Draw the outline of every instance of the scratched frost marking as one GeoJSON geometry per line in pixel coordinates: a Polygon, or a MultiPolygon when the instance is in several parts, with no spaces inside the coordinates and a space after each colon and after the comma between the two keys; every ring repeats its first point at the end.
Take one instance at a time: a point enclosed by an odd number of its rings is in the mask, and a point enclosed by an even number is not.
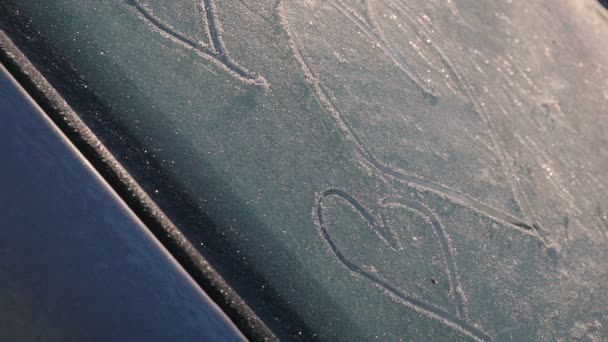
{"type": "MultiPolygon", "coordinates": [[[[429,139],[429,137],[412,132],[426,121],[421,118],[416,118],[417,113],[408,111],[408,102],[396,103],[392,108],[386,104],[406,98],[402,93],[404,85],[396,85],[392,90],[387,82],[372,84],[373,88],[365,91],[378,91],[382,93],[373,93],[374,97],[362,95],[370,103],[375,102],[374,98],[381,99],[383,103],[378,106],[377,110],[365,112],[366,108],[360,106],[354,109],[348,102],[356,103],[361,100],[354,96],[354,88],[348,88],[350,96],[344,96],[344,102],[334,95],[329,86],[340,87],[346,84],[340,81],[343,77],[334,73],[333,78],[338,78],[338,82],[332,81],[332,78],[326,79],[319,75],[322,71],[308,51],[315,42],[306,43],[301,40],[302,36],[294,30],[294,25],[289,20],[289,15],[285,13],[284,27],[290,34],[294,51],[304,73],[320,100],[335,120],[343,135],[359,153],[365,162],[386,176],[400,180],[411,185],[444,195],[455,202],[469,207],[484,214],[509,224],[512,228],[527,233],[537,235],[533,228],[534,223],[528,221],[526,216],[521,214],[521,208],[513,201],[513,210],[521,215],[516,215],[507,210],[487,204],[487,198],[478,198],[473,195],[475,191],[463,191],[457,186],[450,186],[436,180],[437,175],[443,172],[452,171],[445,177],[454,179],[455,168],[466,168],[472,166],[456,164],[445,151],[445,165],[437,165],[442,161],[424,159],[423,167],[427,172],[416,173],[411,171],[416,166],[409,163],[407,171],[387,163],[381,153],[376,153],[368,145],[378,141],[389,147],[403,143],[402,155],[412,150],[420,152],[423,158],[431,153],[424,153],[426,141],[442,143],[447,139],[455,139],[452,134],[443,132],[445,136],[429,139]],[[380,127],[391,134],[390,123],[400,129],[392,133],[397,140],[385,140],[383,136],[366,141],[367,136],[374,137],[374,127],[380,127]],[[353,127],[353,122],[361,122],[361,127],[353,127]],[[357,117],[362,111],[371,116],[357,117]],[[407,134],[412,133],[413,138],[407,134]],[[428,170],[434,170],[430,174],[428,170]]],[[[497,187],[490,187],[488,193],[494,196],[501,193],[504,198],[512,198],[511,193],[516,191],[511,188],[501,189],[497,181],[506,179],[499,176],[494,180],[497,187]]],[[[494,168],[500,169],[500,158],[488,152],[488,157],[494,168]]],[[[428,94],[422,94],[420,107],[414,109],[424,112],[430,105],[426,102],[428,94]]],[[[480,172],[492,173],[492,170],[487,170],[488,165],[480,166],[470,174],[477,177],[480,172]]],[[[406,79],[410,81],[416,89],[426,92],[407,72],[406,79]]],[[[469,182],[460,184],[467,190],[470,186],[479,187],[472,178],[469,182]]],[[[314,50],[321,54],[327,51],[327,47],[324,46],[314,50]]],[[[366,79],[360,76],[360,68],[353,68],[359,79],[366,79]]],[[[364,45],[368,44],[368,49],[373,49],[374,45],[363,39],[364,45]]],[[[350,65],[337,70],[347,73],[350,65]]],[[[468,107],[469,111],[478,117],[473,107],[468,107]]],[[[469,174],[461,175],[462,170],[458,172],[458,177],[463,178],[469,174]]],[[[425,115],[442,114],[438,112],[430,113],[425,111],[425,115]]],[[[487,132],[482,125],[479,133],[487,132]]],[[[395,63],[390,57],[388,65],[395,63]]],[[[403,82],[403,79],[398,77],[396,81],[403,82]]],[[[329,11],[333,16],[339,13],[329,11]]],[[[315,26],[313,22],[307,26],[315,26]]],[[[467,133],[464,138],[470,138],[467,133]]],[[[482,159],[476,154],[476,159],[482,159]]],[[[322,22],[316,25],[322,26],[322,22]]],[[[366,34],[364,38],[370,38],[366,34]]],[[[366,85],[360,85],[363,89],[366,85]]],[[[488,151],[493,151],[488,147],[488,151]]]]}
{"type": "MultiPolygon", "coordinates": [[[[366,163],[388,176],[444,195],[479,212],[526,230],[532,230],[548,244],[546,226],[563,221],[564,214],[549,218],[539,213],[539,208],[550,206],[561,212],[575,212],[577,223],[582,224],[582,210],[573,192],[585,193],[581,186],[598,194],[606,181],[575,165],[578,157],[585,157],[581,150],[592,141],[582,141],[562,111],[557,98],[535,81],[531,68],[518,66],[517,46],[505,54],[492,34],[480,34],[455,5],[427,3],[428,8],[412,8],[404,1],[358,1],[332,0],[325,2],[312,1],[293,3],[282,7],[285,28],[288,32],[295,55],[310,84],[345,136],[357,150],[366,163]],[[571,154],[560,153],[554,141],[556,130],[560,137],[571,136],[570,144],[559,144],[571,150],[571,154]],[[564,175],[562,170],[575,168],[587,179],[564,175]],[[479,42],[467,40],[470,46],[459,44],[460,36],[474,35],[479,42]],[[440,16],[448,14],[442,28],[430,15],[440,16]],[[297,14],[303,11],[312,14],[305,17],[297,14]],[[538,196],[537,193],[555,193],[549,196],[538,196]],[[331,29],[337,21],[341,30],[331,29]]],[[[540,57],[528,64],[533,65],[542,62],[540,57]]],[[[512,37],[513,44],[518,44],[521,38],[512,37]]],[[[588,207],[596,205],[589,200],[588,207]]],[[[495,12],[500,19],[504,14],[495,12]]]]}
{"type": "Polygon", "coordinates": [[[154,1],[156,6],[162,10],[155,11],[143,0],[125,0],[127,4],[131,6],[140,18],[149,25],[151,29],[157,32],[164,37],[185,48],[192,50],[201,57],[215,64],[231,76],[242,81],[247,84],[257,85],[267,89],[269,85],[265,78],[248,70],[232,59],[222,39],[222,31],[221,20],[214,0],[192,0],[193,7],[189,8],[192,14],[183,9],[181,14],[176,14],[175,7],[181,8],[182,3],[170,5],[170,9],[160,4],[158,0],[154,1]],[[183,32],[174,24],[184,20],[191,21],[190,26],[184,26],[190,28],[189,32],[183,32]],[[192,29],[192,24],[201,26],[200,30],[192,29]],[[173,17],[172,24],[167,20],[173,17]],[[160,15],[155,12],[161,12],[165,15],[160,15]]]}
{"type": "Polygon", "coordinates": [[[339,189],[328,189],[320,195],[316,210],[317,223],[321,234],[338,260],[353,273],[368,280],[381,289],[389,296],[409,307],[475,339],[488,340],[489,336],[479,325],[469,319],[462,287],[454,260],[450,239],[440,220],[422,203],[401,198],[383,198],[379,213],[372,213],[348,193],[339,189]],[[345,231],[336,230],[335,222],[341,223],[338,227],[350,227],[345,231]],[[370,251],[383,250],[375,259],[370,251]],[[426,265],[421,268],[418,262],[413,261],[423,259],[426,265]],[[421,283],[419,279],[427,279],[429,283],[421,283]],[[354,213],[349,221],[348,212],[354,213]]]}
{"type": "MultiPolygon", "coordinates": [[[[401,182],[419,191],[433,193],[449,203],[474,211],[490,220],[477,229],[490,230],[505,227],[536,240],[548,257],[542,261],[559,264],[562,240],[571,240],[568,228],[574,216],[580,233],[606,241],[601,215],[584,215],[595,211],[606,198],[606,180],[576,164],[583,163],[593,164],[596,171],[601,164],[582,149],[593,148],[593,139],[587,139],[573,129],[576,120],[565,115],[555,93],[564,85],[547,86],[537,81],[542,73],[534,74],[533,67],[542,68],[547,59],[554,61],[551,48],[541,45],[551,40],[539,34],[530,38],[544,55],[540,56],[521,43],[528,32],[513,32],[517,26],[508,15],[512,8],[490,7],[493,18],[480,18],[477,12],[467,15],[453,3],[429,1],[421,4],[399,0],[379,1],[321,1],[284,2],[279,9],[283,27],[288,34],[291,48],[310,87],[333,120],[344,138],[359,155],[362,163],[374,170],[384,182],[401,182]],[[476,28],[485,26],[484,20],[496,20],[494,32],[481,32],[476,28]],[[527,57],[529,66],[520,66],[518,54],[527,57]]],[[[458,299],[460,284],[449,282],[453,302],[460,310],[453,314],[438,297],[430,301],[418,296],[425,291],[410,283],[411,290],[398,287],[408,282],[391,280],[378,273],[378,267],[359,260],[353,244],[338,244],[324,209],[329,198],[351,207],[386,246],[377,250],[398,251],[400,243],[380,212],[374,214],[345,190],[331,189],[321,193],[315,214],[318,228],[333,253],[345,267],[386,291],[389,296],[474,338],[487,339],[492,337],[466,318],[466,301],[458,299]]],[[[455,264],[449,262],[453,253],[445,229],[438,223],[433,224],[444,255],[446,274],[458,280],[455,264]]],[[[431,211],[422,214],[431,222],[439,222],[431,211]]],[[[416,204],[400,202],[402,207],[412,209],[416,204]]],[[[386,198],[387,194],[377,194],[377,198],[386,198]]]]}
{"type": "Polygon", "coordinates": [[[484,211],[491,211],[509,221],[514,221],[506,216],[521,217],[521,209],[512,195],[513,191],[506,173],[494,171],[501,169],[502,161],[490,139],[491,134],[467,97],[442,97],[450,89],[441,89],[441,79],[422,78],[425,73],[406,62],[410,57],[396,47],[401,45],[389,39],[381,26],[378,16],[364,14],[374,12],[372,7],[361,15],[341,2],[335,1],[307,9],[316,14],[316,21],[301,22],[300,16],[286,14],[293,42],[300,52],[302,63],[322,92],[333,112],[338,113],[342,122],[368,162],[388,173],[407,182],[426,183],[426,186],[452,195],[461,201],[470,203],[484,211]],[[337,19],[344,30],[329,30],[324,24],[337,19]],[[347,39],[353,31],[359,33],[361,39],[347,39]],[[331,36],[324,40],[311,39],[319,35],[331,36]]]}

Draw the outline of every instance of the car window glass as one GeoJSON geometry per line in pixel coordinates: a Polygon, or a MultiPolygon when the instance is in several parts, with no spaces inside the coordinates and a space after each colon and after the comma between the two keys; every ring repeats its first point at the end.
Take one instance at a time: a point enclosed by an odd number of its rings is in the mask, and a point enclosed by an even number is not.
{"type": "Polygon", "coordinates": [[[289,333],[333,339],[425,339],[554,339],[585,335],[606,337],[606,272],[608,160],[608,29],[605,10],[594,1],[358,1],[352,0],[264,1],[66,0],[47,2],[22,0],[16,5],[80,77],[72,81],[104,104],[102,113],[81,112],[84,118],[161,206],[270,326],[295,326],[289,333]]]}

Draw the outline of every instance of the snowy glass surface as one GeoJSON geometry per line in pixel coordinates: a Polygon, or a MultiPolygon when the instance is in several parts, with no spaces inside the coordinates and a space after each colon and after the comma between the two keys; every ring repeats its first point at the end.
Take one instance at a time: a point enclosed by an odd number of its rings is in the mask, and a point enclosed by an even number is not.
{"type": "MultiPolygon", "coordinates": [[[[51,2],[20,0],[18,6],[79,75],[84,86],[110,108],[121,130],[108,132],[100,124],[95,131],[107,142],[124,134],[141,146],[138,159],[128,158],[119,150],[113,151],[179,225],[187,211],[191,218],[180,226],[185,230],[206,230],[196,217],[203,215],[227,244],[208,246],[203,238],[194,241],[204,255],[216,256],[218,267],[268,323],[280,315],[294,318],[294,332],[325,339],[442,340],[539,340],[608,339],[608,12],[595,1],[351,0],[197,0],[59,0],[51,2]],[[172,191],[189,200],[177,209],[165,196],[172,191]],[[165,177],[162,182],[145,171],[149,162],[165,177]],[[238,259],[245,269],[231,270],[232,260],[238,259]],[[253,285],[247,279],[253,274],[260,280],[253,285]]],[[[91,114],[83,113],[85,120],[95,122],[91,114]]]]}

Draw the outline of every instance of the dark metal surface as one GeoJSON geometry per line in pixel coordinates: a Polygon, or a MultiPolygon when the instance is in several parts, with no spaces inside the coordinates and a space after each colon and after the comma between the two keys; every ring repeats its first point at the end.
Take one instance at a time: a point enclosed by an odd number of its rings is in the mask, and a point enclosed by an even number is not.
{"type": "Polygon", "coordinates": [[[0,207],[0,341],[107,341],[112,340],[157,341],[238,340],[243,338],[233,325],[198,287],[20,88],[5,70],[0,67],[0,207]]]}

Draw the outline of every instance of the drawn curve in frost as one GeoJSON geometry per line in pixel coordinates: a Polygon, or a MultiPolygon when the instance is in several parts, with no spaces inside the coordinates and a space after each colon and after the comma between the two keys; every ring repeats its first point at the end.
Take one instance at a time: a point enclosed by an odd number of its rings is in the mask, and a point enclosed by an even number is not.
{"type": "Polygon", "coordinates": [[[469,195],[442,184],[437,183],[416,175],[409,174],[402,170],[384,163],[376,158],[363,143],[333,102],[327,89],[320,83],[319,79],[308,65],[304,57],[303,48],[296,34],[291,28],[284,12],[282,3],[278,8],[282,26],[287,33],[293,53],[307,82],[320,102],[330,114],[341,134],[354,148],[364,162],[388,178],[395,179],[415,188],[432,192],[457,204],[472,210],[499,222],[510,228],[537,239],[546,247],[549,243],[538,232],[534,224],[492,207],[469,195]]]}
{"type": "MultiPolygon", "coordinates": [[[[421,213],[429,219],[438,237],[446,263],[456,315],[451,314],[433,304],[415,297],[375,274],[369,272],[349,259],[337,246],[323,217],[323,199],[332,196],[345,201],[360,214],[375,231],[381,239],[394,249],[399,247],[399,242],[394,239],[393,233],[383,222],[378,223],[367,210],[345,191],[337,189],[329,189],[322,193],[316,205],[315,212],[317,227],[333,254],[346,268],[381,288],[392,298],[417,311],[441,322],[477,340],[492,340],[491,336],[476,324],[469,321],[464,298],[448,237],[436,216],[423,204],[413,201],[391,201],[383,200],[382,205],[394,205],[407,207],[421,213]]],[[[432,192],[453,203],[474,211],[538,241],[546,248],[550,248],[550,242],[542,234],[537,225],[492,207],[473,197],[457,190],[390,166],[377,159],[362,142],[333,101],[329,90],[325,88],[308,64],[304,56],[308,56],[297,34],[291,28],[282,3],[278,9],[281,24],[288,36],[290,46],[304,76],[320,103],[329,113],[343,137],[352,146],[363,161],[388,179],[395,179],[416,189],[432,192]]],[[[373,8],[367,3],[371,18],[369,24],[349,11],[340,0],[334,0],[330,4],[360,28],[368,38],[377,43],[382,49],[399,67],[427,95],[435,97],[440,96],[433,87],[425,85],[409,71],[401,56],[395,51],[389,43],[383,42],[382,35],[373,19],[373,8]]],[[[507,165],[502,147],[494,133],[493,125],[485,111],[474,98],[473,90],[462,74],[437,45],[431,44],[440,59],[456,77],[457,83],[467,98],[469,98],[482,120],[501,162],[507,165]]],[[[517,202],[521,205],[521,190],[509,179],[510,186],[517,202]]],[[[524,216],[529,212],[529,208],[524,208],[524,216]]],[[[387,182],[384,177],[380,177],[383,182],[387,182]]],[[[427,31],[423,29],[423,34],[428,35],[427,31]]]]}
{"type": "Polygon", "coordinates": [[[317,202],[316,210],[317,226],[323,238],[329,246],[331,251],[340,262],[352,272],[366,279],[384,291],[391,297],[418,312],[441,322],[474,339],[484,341],[492,339],[479,325],[469,321],[466,305],[455,263],[449,237],[443,226],[431,210],[419,202],[400,198],[396,199],[383,199],[382,208],[395,207],[400,207],[412,210],[427,219],[430,223],[441,246],[441,251],[446,264],[451,297],[457,314],[453,314],[437,306],[414,295],[385,279],[379,274],[370,272],[355,263],[345,254],[339,248],[332,237],[331,231],[324,219],[323,212],[323,202],[326,198],[333,197],[344,201],[354,209],[379,236],[382,240],[394,249],[399,249],[398,235],[383,222],[379,222],[354,198],[343,190],[337,189],[328,189],[322,193],[317,202]]]}
{"type": "Polygon", "coordinates": [[[233,77],[247,84],[259,86],[268,90],[269,84],[264,77],[257,75],[241,66],[231,58],[222,38],[222,30],[217,11],[217,6],[214,0],[206,0],[194,1],[204,18],[204,30],[209,39],[210,45],[201,41],[197,41],[178,31],[170,25],[154,15],[144,4],[137,0],[125,0],[125,2],[135,10],[140,18],[149,24],[152,29],[166,38],[183,47],[193,51],[201,57],[213,63],[233,77]]]}

